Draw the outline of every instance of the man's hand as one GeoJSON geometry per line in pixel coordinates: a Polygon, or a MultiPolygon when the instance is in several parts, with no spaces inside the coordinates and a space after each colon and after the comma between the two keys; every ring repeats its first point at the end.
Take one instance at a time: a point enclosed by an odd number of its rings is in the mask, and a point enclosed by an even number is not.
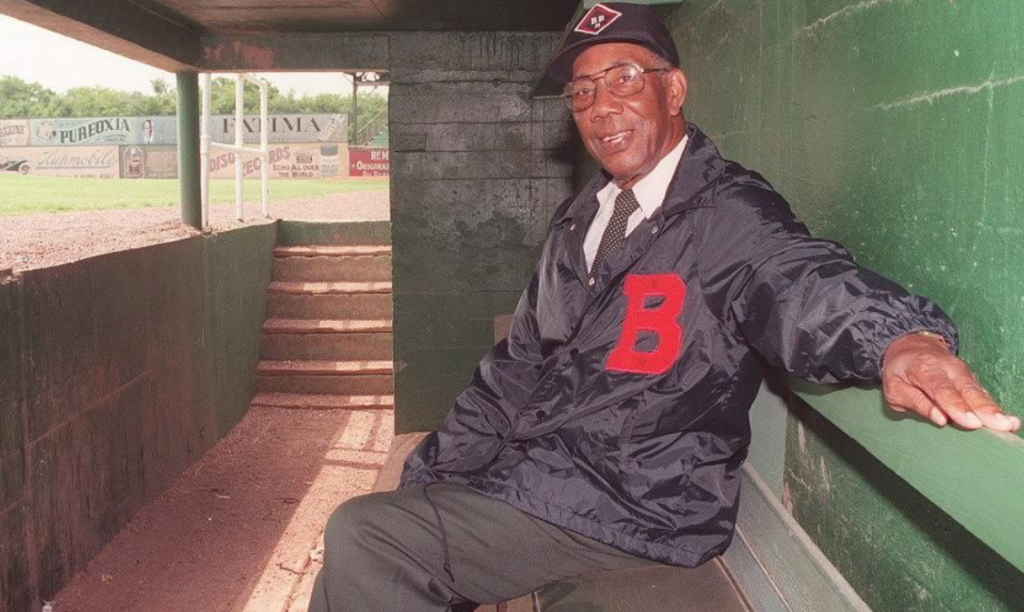
{"type": "Polygon", "coordinates": [[[994,430],[1016,432],[1021,426],[1021,418],[1004,414],[988,392],[980,385],[965,363],[950,353],[944,340],[932,334],[912,333],[893,341],[886,350],[883,358],[882,381],[885,399],[894,410],[901,412],[909,410],[917,413],[941,427],[950,421],[965,429],[976,429],[984,426],[994,430]]]}

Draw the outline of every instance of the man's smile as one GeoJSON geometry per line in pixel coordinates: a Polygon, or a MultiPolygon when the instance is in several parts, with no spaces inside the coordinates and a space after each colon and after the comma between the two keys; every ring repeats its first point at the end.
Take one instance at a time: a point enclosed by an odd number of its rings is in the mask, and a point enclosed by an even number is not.
{"type": "Polygon", "coordinates": [[[602,143],[608,144],[609,143],[618,143],[623,141],[629,134],[633,130],[622,130],[601,138],[602,143]]]}

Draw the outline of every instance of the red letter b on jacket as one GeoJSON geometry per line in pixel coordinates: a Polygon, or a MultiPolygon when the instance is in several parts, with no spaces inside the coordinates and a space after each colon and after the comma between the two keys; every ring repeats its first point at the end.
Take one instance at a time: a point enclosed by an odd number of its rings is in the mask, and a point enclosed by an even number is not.
{"type": "Polygon", "coordinates": [[[660,374],[669,370],[678,357],[681,349],[683,330],[677,321],[685,301],[686,286],[679,276],[672,274],[653,275],[628,275],[625,281],[624,292],[627,299],[626,316],[617,345],[607,358],[607,370],[646,374],[660,374]],[[641,331],[652,332],[657,336],[657,346],[652,352],[641,352],[635,349],[641,331]],[[650,308],[644,308],[647,300],[663,297],[661,304],[650,308]]]}

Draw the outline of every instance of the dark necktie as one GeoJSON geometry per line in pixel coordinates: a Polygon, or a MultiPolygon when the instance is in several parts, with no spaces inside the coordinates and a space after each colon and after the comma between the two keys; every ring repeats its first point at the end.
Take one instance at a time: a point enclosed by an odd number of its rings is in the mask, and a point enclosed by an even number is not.
{"type": "Polygon", "coordinates": [[[628,220],[632,213],[639,208],[639,203],[631,189],[623,190],[616,198],[613,213],[603,234],[591,268],[591,275],[595,276],[599,266],[609,255],[622,246],[625,240],[628,220]]]}

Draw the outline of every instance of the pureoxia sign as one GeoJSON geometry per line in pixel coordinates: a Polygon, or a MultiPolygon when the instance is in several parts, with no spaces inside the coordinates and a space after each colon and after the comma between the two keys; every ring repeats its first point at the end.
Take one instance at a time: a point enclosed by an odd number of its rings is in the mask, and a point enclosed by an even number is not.
{"type": "MultiPolygon", "coordinates": [[[[0,122],[0,146],[76,146],[94,144],[146,145],[174,145],[177,141],[177,129],[176,118],[172,116],[140,116],[134,117],[79,118],[42,118],[0,122]]],[[[346,114],[292,114],[288,115],[271,115],[268,119],[268,138],[270,143],[347,143],[348,123],[346,114]]],[[[210,131],[213,142],[233,143],[235,138],[235,117],[231,115],[215,115],[210,118],[210,131]]],[[[246,143],[260,143],[261,120],[259,116],[248,115],[243,118],[243,138],[246,143]]]]}
{"type": "Polygon", "coordinates": [[[32,143],[39,145],[74,145],[100,143],[128,143],[132,138],[132,131],[129,119],[121,117],[111,118],[53,119],[39,119],[31,121],[32,143]]]}

